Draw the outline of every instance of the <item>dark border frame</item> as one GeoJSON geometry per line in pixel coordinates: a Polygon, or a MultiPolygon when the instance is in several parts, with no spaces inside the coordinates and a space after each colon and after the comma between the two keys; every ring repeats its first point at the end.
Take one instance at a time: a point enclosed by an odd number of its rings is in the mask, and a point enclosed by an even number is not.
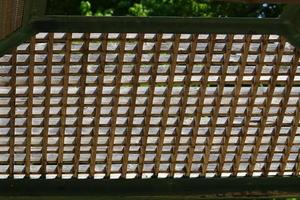
{"type": "MultiPolygon", "coordinates": [[[[267,177],[253,178],[248,177],[246,178],[202,178],[190,179],[186,178],[174,179],[155,179],[111,180],[107,179],[97,180],[90,179],[82,180],[70,179],[72,180],[56,179],[51,180],[43,179],[38,179],[34,180],[28,179],[12,179],[0,180],[0,200],[9,197],[13,197],[17,199],[32,199],[32,197],[47,199],[85,199],[88,197],[100,199],[150,199],[186,199],[190,199],[238,197],[289,196],[300,196],[300,178],[296,177],[281,177],[265,178],[267,177]]],[[[283,35],[295,46],[300,49],[300,5],[290,5],[286,7],[281,17],[272,19],[242,18],[191,18],[169,17],[92,17],[70,16],[45,16],[46,0],[26,0],[25,10],[22,27],[4,39],[0,41],[0,56],[6,53],[10,50],[28,39],[33,35],[39,32],[82,32],[82,30],[89,32],[136,32],[159,33],[216,33],[225,34],[229,33],[242,34],[278,34],[283,35]]]]}
{"type": "Polygon", "coordinates": [[[230,33],[241,34],[277,34],[285,36],[291,44],[300,49],[300,19],[300,1],[298,5],[287,5],[280,18],[269,18],[265,19],[255,18],[219,18],[185,17],[96,17],[74,16],[61,16],[45,15],[46,5],[47,0],[25,0],[25,9],[22,27],[4,39],[0,41],[0,56],[8,52],[13,48],[25,41],[38,32],[82,32],[83,29],[87,32],[133,32],[156,33],[218,33],[226,34],[230,33]]]}
{"type": "Polygon", "coordinates": [[[0,180],[0,200],[6,196],[15,197],[47,197],[50,199],[55,199],[59,197],[71,198],[76,197],[84,199],[88,197],[96,197],[100,199],[107,198],[112,200],[127,197],[143,199],[148,199],[154,197],[161,199],[188,200],[193,199],[214,198],[245,197],[251,198],[264,197],[270,197],[299,196],[300,192],[299,188],[300,184],[300,178],[294,177],[284,177],[262,178],[246,177],[248,178],[196,178],[158,179],[154,178],[148,179],[102,179],[98,180],[94,179],[14,179],[0,180]]]}

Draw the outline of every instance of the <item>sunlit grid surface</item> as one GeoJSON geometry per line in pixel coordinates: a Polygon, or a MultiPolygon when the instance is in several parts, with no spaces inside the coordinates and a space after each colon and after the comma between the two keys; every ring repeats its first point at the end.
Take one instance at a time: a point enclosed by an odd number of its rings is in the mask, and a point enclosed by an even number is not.
{"type": "Polygon", "coordinates": [[[39,33],[28,42],[21,45],[10,54],[3,56],[0,60],[1,85],[0,90],[0,177],[63,178],[118,178],[183,177],[246,176],[299,175],[299,159],[300,131],[299,133],[300,80],[299,53],[282,37],[274,35],[158,34],[39,33]]]}
{"type": "Polygon", "coordinates": [[[0,39],[2,39],[12,32],[13,32],[21,26],[23,16],[24,8],[24,0],[1,0],[0,3],[0,39]]]}

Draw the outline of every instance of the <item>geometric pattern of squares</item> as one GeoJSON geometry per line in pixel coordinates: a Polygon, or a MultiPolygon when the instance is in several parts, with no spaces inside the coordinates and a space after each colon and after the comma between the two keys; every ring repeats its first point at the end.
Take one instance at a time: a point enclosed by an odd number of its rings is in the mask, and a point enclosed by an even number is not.
{"type": "Polygon", "coordinates": [[[99,179],[188,177],[275,176],[298,176],[300,169],[299,161],[300,137],[299,121],[300,97],[300,76],[299,53],[284,37],[277,35],[200,34],[101,33],[38,33],[29,40],[0,58],[0,178],[76,178],[80,179],[91,178],[99,179]]]}

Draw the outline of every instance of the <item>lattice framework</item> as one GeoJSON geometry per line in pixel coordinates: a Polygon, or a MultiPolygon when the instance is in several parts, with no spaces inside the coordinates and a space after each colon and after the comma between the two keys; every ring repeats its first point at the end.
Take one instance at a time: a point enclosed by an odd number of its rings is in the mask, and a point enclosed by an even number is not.
{"type": "Polygon", "coordinates": [[[299,77],[299,52],[281,36],[274,35],[203,34],[92,33],[39,33],[28,41],[0,59],[1,72],[0,103],[0,129],[1,137],[0,160],[0,172],[2,178],[10,177],[83,178],[91,177],[95,178],[174,177],[222,176],[299,175],[299,77]]]}

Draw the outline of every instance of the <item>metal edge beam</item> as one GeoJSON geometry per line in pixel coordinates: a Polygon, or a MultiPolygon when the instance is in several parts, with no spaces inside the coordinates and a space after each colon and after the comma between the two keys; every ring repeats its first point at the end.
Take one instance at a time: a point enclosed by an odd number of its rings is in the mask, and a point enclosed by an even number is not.
{"type": "MultiPolygon", "coordinates": [[[[115,196],[116,199],[123,195],[129,196],[134,195],[145,199],[150,196],[159,196],[164,195],[164,199],[176,199],[174,195],[180,198],[192,195],[191,199],[199,199],[205,196],[233,196],[237,195],[246,196],[276,196],[285,194],[288,195],[300,195],[300,179],[295,177],[287,178],[257,178],[195,179],[152,179],[144,180],[140,179],[128,180],[47,180],[0,180],[0,192],[1,196],[54,196],[60,195],[71,196],[115,196]]],[[[0,42],[0,53],[1,55],[27,39],[32,35],[40,31],[61,32],[79,32],[83,30],[87,32],[147,32],[198,33],[228,33],[261,34],[281,34],[285,35],[295,44],[300,48],[300,34],[295,23],[298,25],[298,18],[291,18],[283,16],[281,19],[248,19],[226,18],[222,19],[218,18],[167,18],[153,17],[147,18],[125,17],[84,17],[48,16],[37,18],[33,18],[31,22],[0,42]]]]}
{"type": "MultiPolygon", "coordinates": [[[[72,16],[45,16],[41,14],[45,11],[41,11],[39,16],[32,17],[28,15],[24,25],[19,29],[4,39],[0,41],[0,56],[7,52],[21,43],[27,40],[29,37],[38,32],[82,32],[83,29],[86,32],[137,32],[160,33],[217,33],[224,34],[229,33],[252,34],[283,34],[286,29],[281,27],[284,25],[280,19],[234,18],[201,18],[163,17],[94,17],[72,16]]],[[[33,1],[28,1],[26,10],[28,10],[31,6],[28,2],[35,2],[33,1]]],[[[45,6],[45,2],[44,0],[40,2],[45,6]]],[[[40,8],[35,4],[34,8],[40,8]]]]}
{"type": "Polygon", "coordinates": [[[36,33],[36,32],[33,27],[32,24],[27,24],[26,26],[22,27],[18,30],[11,34],[7,37],[4,39],[0,41],[0,56],[2,56],[6,53],[7,53],[11,50],[16,47],[20,44],[24,42],[29,38],[36,33]]]}
{"type": "Polygon", "coordinates": [[[154,196],[179,197],[187,196],[194,197],[218,197],[216,196],[227,197],[239,196],[248,197],[263,196],[267,197],[278,196],[300,196],[300,178],[294,177],[252,178],[248,177],[246,178],[199,178],[191,179],[187,178],[173,179],[116,179],[118,180],[104,179],[99,180],[91,179],[17,179],[0,180],[0,196],[4,197],[7,196],[54,196],[65,196],[70,197],[74,196],[111,197],[133,196],[144,197],[154,196]]]}
{"type": "Polygon", "coordinates": [[[290,43],[299,49],[300,49],[300,19],[300,6],[288,6],[280,18],[263,19],[255,18],[218,18],[172,17],[93,17],[71,16],[47,16],[40,18],[35,18],[32,22],[37,30],[44,32],[82,32],[83,29],[86,32],[123,32],[128,33],[132,32],[159,33],[208,33],[231,34],[276,34],[285,36],[290,43]]]}
{"type": "Polygon", "coordinates": [[[46,8],[47,0],[25,0],[25,5],[23,19],[23,26],[24,26],[30,22],[32,18],[37,16],[41,16],[45,15],[46,11],[46,8]]]}
{"type": "MultiPolygon", "coordinates": [[[[89,196],[71,196],[73,197],[65,196],[39,196],[35,197],[29,196],[15,197],[17,196],[9,197],[1,197],[0,195],[0,200],[36,200],[34,199],[43,200],[217,200],[215,199],[224,200],[231,200],[235,199],[242,200],[253,200],[253,197],[231,197],[213,196],[209,197],[193,196],[121,196],[117,197],[105,196],[101,197],[89,196]]],[[[288,196],[276,196],[275,200],[276,199],[279,200],[283,200],[296,198],[296,196],[292,196],[290,195],[288,196]]],[[[274,200],[274,198],[270,197],[261,197],[255,196],[255,200],[274,200]]]]}
{"type": "Polygon", "coordinates": [[[280,18],[280,19],[284,25],[285,29],[285,34],[284,34],[289,42],[300,50],[300,6],[298,5],[290,5],[286,6],[280,18]]]}
{"type": "MultiPolygon", "coordinates": [[[[205,196],[207,197],[201,196],[112,196],[103,196],[99,197],[95,196],[34,196],[36,197],[30,196],[16,196],[10,197],[0,196],[0,200],[32,200],[36,199],[41,200],[214,200],[218,199],[225,200],[231,200],[235,199],[242,200],[253,200],[254,197],[255,199],[256,200],[274,200],[274,197],[264,197],[254,196],[244,197],[234,196],[230,197],[218,196],[214,195],[216,196],[205,196]]],[[[277,200],[283,200],[297,198],[297,196],[285,195],[283,196],[281,195],[276,197],[277,200]]]]}
{"type": "Polygon", "coordinates": [[[46,0],[26,0],[23,26],[11,35],[0,41],[0,56],[5,52],[5,48],[9,50],[27,39],[36,32],[80,32],[83,30],[86,32],[138,32],[161,33],[217,33],[224,34],[228,33],[247,34],[278,34],[286,36],[288,40],[295,46],[300,48],[300,20],[300,6],[291,5],[287,6],[280,19],[235,18],[192,18],[170,17],[93,17],[71,16],[45,16],[46,4],[46,0]],[[17,37],[22,35],[22,37],[17,37]]]}
{"type": "Polygon", "coordinates": [[[18,30],[8,37],[0,42],[0,55],[14,47],[23,42],[36,32],[82,32],[83,29],[86,32],[137,32],[160,33],[217,33],[224,34],[228,33],[247,34],[275,34],[286,35],[291,42],[299,47],[298,40],[299,34],[292,34],[295,32],[290,23],[287,23],[288,20],[278,19],[274,18],[270,19],[244,18],[197,18],[189,17],[185,18],[179,17],[94,17],[72,16],[46,16],[42,14],[45,12],[46,0],[30,0],[26,2],[26,11],[27,15],[22,28],[18,30]],[[32,8],[32,12],[28,11],[32,8]],[[23,37],[17,37],[21,35],[23,37]]]}
{"type": "Polygon", "coordinates": [[[242,18],[210,18],[180,17],[93,17],[71,16],[46,16],[41,18],[36,18],[32,21],[36,29],[40,31],[57,32],[82,32],[84,29],[84,32],[134,32],[157,33],[228,33],[261,34],[283,34],[285,29],[282,29],[282,21],[276,18],[272,19],[242,18]]]}

